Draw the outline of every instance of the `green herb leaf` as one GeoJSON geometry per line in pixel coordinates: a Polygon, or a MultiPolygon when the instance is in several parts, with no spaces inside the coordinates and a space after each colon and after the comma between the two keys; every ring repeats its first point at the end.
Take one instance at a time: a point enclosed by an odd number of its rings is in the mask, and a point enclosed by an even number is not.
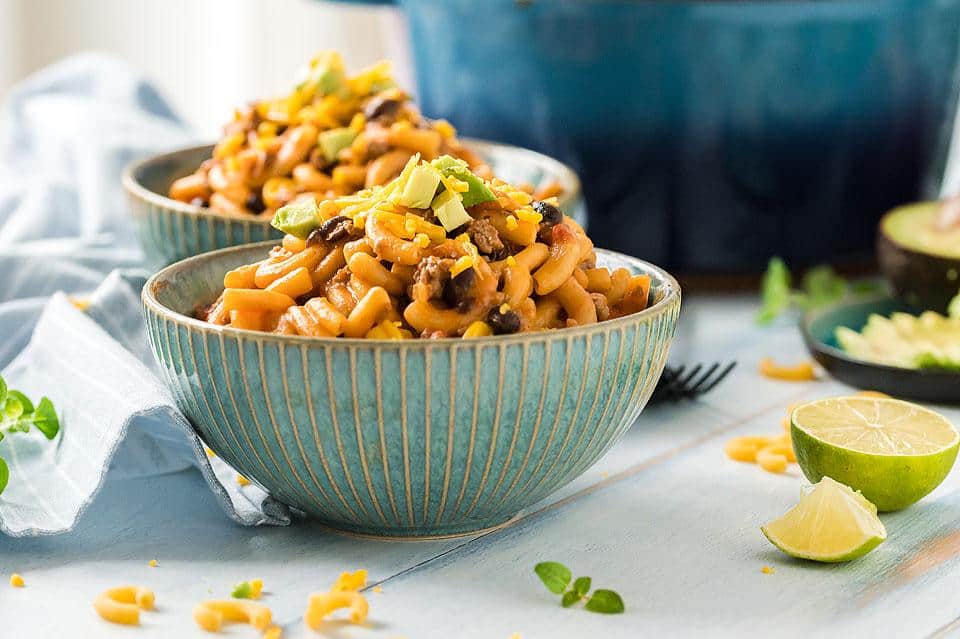
{"type": "Polygon", "coordinates": [[[577,594],[581,596],[586,595],[590,588],[591,582],[591,577],[580,577],[575,580],[572,587],[577,594]]]}
{"type": "Polygon", "coordinates": [[[610,590],[599,589],[593,592],[590,598],[585,604],[585,608],[592,612],[607,614],[616,614],[623,613],[625,609],[624,604],[619,594],[610,590]]]}
{"type": "Polygon", "coordinates": [[[772,321],[789,307],[791,299],[791,276],[783,260],[779,257],[773,257],[769,263],[761,284],[761,309],[756,318],[757,323],[766,324],[772,321]]]}
{"type": "Polygon", "coordinates": [[[556,594],[560,594],[564,592],[572,577],[571,571],[565,566],[557,562],[541,562],[536,565],[534,570],[546,587],[552,592],[556,594]]]}
{"type": "Polygon", "coordinates": [[[843,298],[847,293],[849,288],[846,280],[839,276],[829,265],[821,265],[808,270],[803,277],[802,286],[806,296],[804,307],[808,309],[815,308],[843,298]]]}
{"type": "Polygon", "coordinates": [[[9,469],[4,459],[0,456],[0,493],[2,493],[6,487],[8,483],[9,477],[9,469]]]}
{"type": "Polygon", "coordinates": [[[251,598],[252,592],[252,586],[247,580],[236,585],[231,593],[232,598],[247,599],[251,598]]]}
{"type": "Polygon", "coordinates": [[[881,281],[874,279],[866,279],[864,280],[858,280],[850,283],[850,293],[854,295],[869,295],[887,292],[886,286],[881,281]]]}
{"type": "Polygon", "coordinates": [[[573,590],[569,590],[563,594],[561,602],[564,608],[568,608],[572,606],[576,603],[581,600],[581,595],[573,590]]]}
{"type": "Polygon", "coordinates": [[[8,391],[7,386],[3,378],[0,376],[0,407],[3,407],[5,404],[8,391]]]}
{"type": "Polygon", "coordinates": [[[32,424],[49,440],[54,439],[58,433],[60,428],[58,417],[52,403],[47,397],[43,397],[32,415],[32,424]]]}
{"type": "Polygon", "coordinates": [[[8,390],[7,404],[11,403],[10,402],[12,398],[19,402],[21,413],[16,416],[27,415],[34,412],[34,407],[31,401],[21,392],[14,390],[8,390]]]}

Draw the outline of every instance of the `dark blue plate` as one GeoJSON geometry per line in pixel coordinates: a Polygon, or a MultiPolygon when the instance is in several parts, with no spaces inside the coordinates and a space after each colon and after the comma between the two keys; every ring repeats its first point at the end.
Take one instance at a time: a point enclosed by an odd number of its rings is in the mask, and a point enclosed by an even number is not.
{"type": "Polygon", "coordinates": [[[835,336],[835,328],[843,326],[860,331],[874,312],[886,316],[901,310],[917,315],[918,311],[891,297],[884,295],[839,302],[825,308],[808,312],[801,321],[801,330],[808,349],[817,362],[832,376],[845,383],[862,389],[877,390],[896,397],[942,403],[960,404],[960,374],[945,372],[909,369],[871,363],[852,358],[838,346],[835,336]]]}

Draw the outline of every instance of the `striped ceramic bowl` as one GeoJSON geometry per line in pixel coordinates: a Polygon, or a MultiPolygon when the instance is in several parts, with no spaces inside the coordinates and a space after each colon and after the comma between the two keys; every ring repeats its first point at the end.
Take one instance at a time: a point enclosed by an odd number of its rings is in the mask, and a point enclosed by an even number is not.
{"type": "Polygon", "coordinates": [[[211,252],[182,261],[154,274],[142,291],[151,346],[178,404],[209,447],[241,473],[283,501],[334,527],[352,532],[395,537],[455,535],[497,526],[577,477],[602,456],[631,425],[647,401],[661,373],[674,332],[680,306],[680,289],[672,276],[646,262],[599,250],[600,263],[651,274],[653,305],[641,313],[585,327],[487,338],[402,341],[310,338],[271,334],[210,325],[191,316],[196,305],[210,303],[220,294],[224,271],[263,258],[272,242],[211,252]]]}
{"type": "MultiPolygon", "coordinates": [[[[175,180],[191,173],[205,160],[211,157],[213,145],[203,145],[154,156],[131,163],[123,170],[122,181],[139,240],[149,263],[158,268],[189,257],[213,250],[276,238],[283,236],[269,225],[269,220],[238,217],[191,205],[166,197],[170,185],[175,180]]],[[[480,140],[464,139],[465,144],[486,160],[497,176],[511,183],[529,183],[536,186],[557,180],[562,185],[561,208],[583,225],[586,218],[585,206],[578,177],[569,167],[552,158],[527,149],[480,140]]]]}

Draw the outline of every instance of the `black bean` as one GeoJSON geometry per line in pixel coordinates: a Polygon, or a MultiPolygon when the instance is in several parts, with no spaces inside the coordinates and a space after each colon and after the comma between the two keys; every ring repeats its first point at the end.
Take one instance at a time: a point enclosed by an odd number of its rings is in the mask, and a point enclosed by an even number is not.
{"type": "Polygon", "coordinates": [[[207,201],[203,198],[198,196],[191,199],[189,203],[194,206],[199,207],[207,207],[207,201]]]}
{"type": "Polygon", "coordinates": [[[263,212],[265,210],[266,206],[262,198],[262,193],[258,190],[250,193],[246,200],[245,205],[248,210],[256,214],[263,212]]]}
{"type": "Polygon", "coordinates": [[[563,214],[558,207],[543,201],[533,201],[531,205],[534,210],[543,216],[541,223],[549,227],[551,227],[563,221],[563,214]]]}
{"type": "Polygon", "coordinates": [[[320,229],[315,229],[309,233],[306,239],[306,246],[313,246],[321,244],[324,240],[320,231],[320,229]]]}
{"type": "Polygon", "coordinates": [[[509,334],[518,332],[521,327],[521,321],[520,316],[515,310],[508,310],[502,313],[499,307],[495,307],[489,312],[487,320],[493,330],[494,334],[509,334]]]}
{"type": "Polygon", "coordinates": [[[455,238],[464,233],[468,232],[470,223],[466,223],[452,230],[447,232],[446,235],[449,238],[455,238]]]}
{"type": "Polygon", "coordinates": [[[399,100],[391,98],[387,98],[380,96],[376,96],[368,102],[364,110],[364,116],[369,120],[373,120],[380,117],[394,117],[397,113],[401,105],[399,100]]]}
{"type": "Polygon", "coordinates": [[[474,270],[470,268],[447,280],[444,284],[442,292],[442,296],[445,302],[450,306],[462,312],[471,306],[474,301],[473,291],[475,287],[476,277],[474,270]]]}
{"type": "Polygon", "coordinates": [[[355,228],[352,220],[345,216],[335,216],[322,224],[319,228],[320,236],[325,240],[329,242],[337,242],[350,236],[355,228]]]}

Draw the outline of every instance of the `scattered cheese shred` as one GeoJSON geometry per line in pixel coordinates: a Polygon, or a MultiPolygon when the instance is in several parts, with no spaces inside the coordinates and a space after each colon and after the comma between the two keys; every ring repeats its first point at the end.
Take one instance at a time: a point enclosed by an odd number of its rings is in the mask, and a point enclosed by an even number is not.
{"type": "Polygon", "coordinates": [[[242,475],[238,474],[236,478],[236,483],[240,486],[246,486],[250,484],[250,482],[247,478],[242,475]]]}
{"type": "Polygon", "coordinates": [[[22,576],[16,573],[15,573],[10,576],[9,582],[12,587],[19,588],[23,588],[25,584],[24,580],[22,576]]]}
{"type": "Polygon", "coordinates": [[[212,458],[216,456],[213,450],[208,447],[205,446],[204,449],[206,454],[208,458],[212,458]]]}
{"type": "Polygon", "coordinates": [[[158,567],[158,561],[155,559],[151,559],[148,563],[149,567],[154,568],[158,567]]]}
{"type": "Polygon", "coordinates": [[[761,568],[761,572],[764,574],[772,574],[776,572],[774,568],[766,565],[761,568]]]}
{"type": "Polygon", "coordinates": [[[372,588],[372,592],[379,594],[383,593],[383,588],[379,585],[377,585],[372,588]]]}
{"type": "Polygon", "coordinates": [[[272,626],[266,630],[263,636],[263,639],[281,639],[282,635],[282,629],[277,626],[272,626]]]}

